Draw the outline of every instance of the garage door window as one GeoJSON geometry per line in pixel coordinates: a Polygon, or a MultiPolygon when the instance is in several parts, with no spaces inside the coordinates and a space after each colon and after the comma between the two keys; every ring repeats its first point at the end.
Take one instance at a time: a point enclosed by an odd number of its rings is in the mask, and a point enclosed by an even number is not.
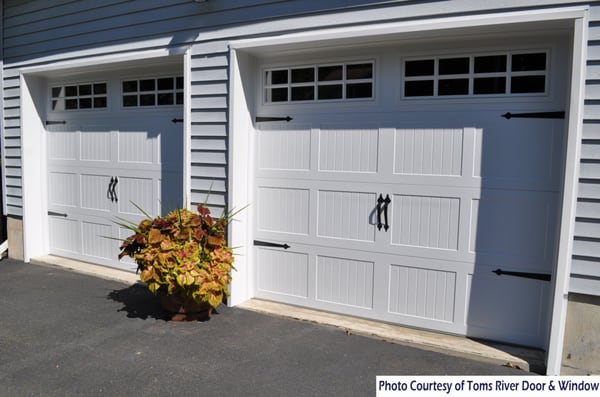
{"type": "Polygon", "coordinates": [[[448,57],[431,57],[404,61],[403,79],[404,97],[427,97],[499,95],[532,94],[542,94],[546,93],[547,69],[547,61],[548,57],[546,52],[537,52],[533,53],[518,53],[448,57]]]}
{"type": "Polygon", "coordinates": [[[265,102],[270,103],[342,100],[367,99],[373,98],[374,68],[373,61],[356,63],[321,65],[302,67],[295,67],[271,69],[265,71],[265,102]]]}
{"type": "Polygon", "coordinates": [[[70,110],[107,109],[107,84],[104,82],[95,82],[93,83],[87,83],[56,86],[51,88],[52,106],[52,111],[70,110]]]}
{"type": "Polygon", "coordinates": [[[122,107],[142,107],[165,106],[179,105],[183,104],[183,77],[164,77],[160,78],[153,78],[134,80],[127,80],[122,82],[122,107]]]}

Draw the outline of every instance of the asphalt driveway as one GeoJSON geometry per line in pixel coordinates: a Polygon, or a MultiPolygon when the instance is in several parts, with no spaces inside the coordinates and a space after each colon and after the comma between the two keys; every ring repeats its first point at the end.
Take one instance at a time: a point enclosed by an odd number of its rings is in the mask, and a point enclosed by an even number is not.
{"type": "Polygon", "coordinates": [[[340,329],[222,306],[208,322],[177,323],[164,321],[157,300],[141,285],[131,286],[60,269],[5,259],[0,262],[0,396],[182,396],[218,395],[223,396],[375,396],[375,375],[524,375],[529,374],[516,369],[464,359],[346,333],[340,329]]]}

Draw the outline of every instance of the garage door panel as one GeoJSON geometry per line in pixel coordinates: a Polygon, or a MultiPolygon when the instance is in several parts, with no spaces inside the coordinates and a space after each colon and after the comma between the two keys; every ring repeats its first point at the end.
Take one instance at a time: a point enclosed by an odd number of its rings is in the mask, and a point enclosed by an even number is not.
{"type": "Polygon", "coordinates": [[[310,190],[306,189],[291,188],[259,187],[257,191],[258,217],[258,231],[265,231],[303,235],[308,235],[309,231],[309,222],[310,218],[309,207],[310,190]]]}
{"type": "MultiPolygon", "coordinates": [[[[414,267],[396,264],[390,264],[389,269],[389,309],[390,313],[448,322],[453,323],[455,315],[455,297],[457,285],[457,272],[414,267]]],[[[405,262],[410,262],[409,258],[404,258],[405,262]]]]}
{"type": "Polygon", "coordinates": [[[50,125],[49,128],[47,148],[48,158],[50,160],[76,160],[79,156],[79,149],[78,140],[75,132],[61,131],[55,126],[50,125]]]}
{"type": "Polygon", "coordinates": [[[368,128],[355,125],[351,127],[327,126],[319,128],[319,143],[318,147],[319,155],[319,172],[328,172],[377,173],[379,153],[379,131],[375,128],[368,128]]]}
{"type": "Polygon", "coordinates": [[[470,251],[481,258],[501,264],[516,266],[530,269],[535,268],[548,269],[554,258],[555,253],[552,242],[555,238],[557,210],[557,195],[531,192],[484,190],[479,198],[472,201],[471,212],[470,251]]]}
{"type": "Polygon", "coordinates": [[[116,183],[116,187],[118,211],[120,215],[141,215],[140,211],[137,207],[154,216],[158,214],[158,188],[156,178],[129,177],[121,175],[116,183]]]}
{"type": "Polygon", "coordinates": [[[53,208],[57,206],[66,207],[76,207],[79,203],[79,177],[76,173],[68,172],[50,172],[48,175],[48,184],[54,188],[49,189],[48,202],[50,208],[53,208]]]}
{"type": "Polygon", "coordinates": [[[547,308],[549,285],[536,280],[507,276],[498,276],[491,271],[491,267],[478,266],[478,271],[468,276],[468,295],[467,324],[469,335],[490,338],[496,338],[522,344],[528,344],[534,346],[539,346],[544,337],[547,318],[547,308]],[[519,321],[510,321],[510,327],[507,327],[507,319],[513,319],[518,317],[519,321]]]}
{"type": "Polygon", "coordinates": [[[109,238],[112,234],[112,224],[104,222],[81,221],[81,233],[82,249],[81,251],[83,255],[109,260],[114,258],[118,252],[118,247],[117,243],[109,238]]]}
{"type": "Polygon", "coordinates": [[[316,300],[338,304],[369,309],[373,309],[374,275],[374,262],[364,261],[342,257],[335,257],[318,255],[316,258],[316,300]]]}
{"type": "Polygon", "coordinates": [[[91,210],[107,212],[111,212],[112,203],[107,198],[111,177],[104,175],[100,175],[80,174],[81,188],[81,207],[91,210]]]}
{"type": "Polygon", "coordinates": [[[147,131],[125,130],[120,130],[118,136],[118,161],[122,163],[147,164],[151,164],[158,163],[159,161],[157,142],[157,136],[152,134],[147,131]]]}
{"type": "Polygon", "coordinates": [[[311,167],[311,124],[306,124],[284,125],[279,124],[268,126],[263,126],[258,133],[258,170],[264,170],[310,171],[311,167]]]}
{"type": "Polygon", "coordinates": [[[320,237],[367,242],[375,242],[375,224],[373,218],[377,197],[375,193],[351,191],[318,190],[318,199],[317,234],[320,237]]]}
{"type": "Polygon", "coordinates": [[[391,244],[447,250],[458,250],[458,240],[460,224],[460,199],[455,197],[416,196],[408,195],[393,195],[392,202],[391,244]]]}
{"type": "Polygon", "coordinates": [[[259,295],[262,293],[271,293],[306,299],[308,296],[308,281],[309,255],[304,252],[286,251],[257,248],[256,252],[257,260],[257,287],[259,295]]]}
{"type": "Polygon", "coordinates": [[[80,160],[85,161],[91,161],[110,162],[112,157],[111,138],[111,131],[103,131],[99,128],[95,128],[95,131],[91,131],[79,132],[80,144],[81,149],[80,160]]]}
{"type": "Polygon", "coordinates": [[[518,188],[531,189],[558,190],[560,178],[561,151],[564,132],[562,120],[511,119],[498,122],[486,123],[485,128],[477,129],[476,138],[476,157],[474,163],[474,176],[481,177],[488,186],[499,185],[518,188]]]}
{"type": "Polygon", "coordinates": [[[75,219],[67,219],[63,217],[49,216],[49,230],[50,228],[49,239],[50,245],[53,251],[57,253],[69,253],[73,254],[79,252],[81,248],[81,240],[80,222],[75,219]]]}
{"type": "Polygon", "coordinates": [[[412,128],[410,129],[396,129],[395,133],[394,156],[394,174],[424,175],[462,176],[463,152],[463,140],[464,130],[459,128],[412,128]]]}

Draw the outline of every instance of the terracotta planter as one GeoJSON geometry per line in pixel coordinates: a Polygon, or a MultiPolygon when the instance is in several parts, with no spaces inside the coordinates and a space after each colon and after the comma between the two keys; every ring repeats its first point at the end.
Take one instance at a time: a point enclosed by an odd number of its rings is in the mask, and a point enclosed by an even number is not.
{"type": "Polygon", "coordinates": [[[177,295],[168,295],[163,293],[159,293],[160,302],[162,307],[165,311],[169,320],[176,321],[205,321],[209,320],[213,309],[207,302],[198,303],[189,297],[184,297],[177,295]]]}

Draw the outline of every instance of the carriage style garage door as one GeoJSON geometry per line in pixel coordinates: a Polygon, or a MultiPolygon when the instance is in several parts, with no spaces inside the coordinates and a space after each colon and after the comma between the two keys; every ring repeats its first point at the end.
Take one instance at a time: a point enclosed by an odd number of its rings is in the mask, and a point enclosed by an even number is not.
{"type": "Polygon", "coordinates": [[[543,348],[546,344],[550,282],[524,277],[522,273],[550,275],[554,266],[563,154],[564,124],[560,114],[505,118],[501,114],[545,113],[565,110],[558,99],[563,93],[551,73],[560,73],[561,48],[549,45],[478,50],[410,55],[392,47],[349,57],[292,63],[274,60],[264,61],[258,117],[255,132],[255,232],[256,293],[257,297],[390,322],[543,348]],[[497,268],[514,274],[496,275],[497,268]],[[276,117],[293,117],[289,122],[276,117]]]}
{"type": "Polygon", "coordinates": [[[182,161],[183,141],[182,123],[171,120],[182,118],[183,82],[180,72],[154,71],[133,74],[89,75],[66,81],[50,81],[48,86],[49,100],[46,124],[48,140],[48,204],[50,249],[53,254],[134,271],[135,265],[131,262],[117,260],[119,242],[113,238],[125,238],[130,232],[117,226],[114,222],[119,218],[138,222],[142,216],[136,205],[155,216],[166,209],[181,205],[183,193],[182,161]]]}

